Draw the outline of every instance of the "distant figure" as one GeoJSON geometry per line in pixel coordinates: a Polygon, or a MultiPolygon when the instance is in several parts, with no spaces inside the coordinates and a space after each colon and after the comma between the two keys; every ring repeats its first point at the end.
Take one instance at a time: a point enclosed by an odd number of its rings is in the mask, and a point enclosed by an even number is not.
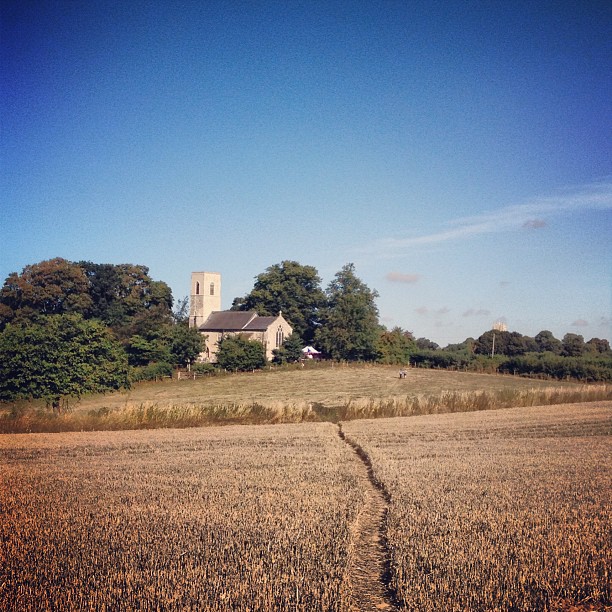
{"type": "Polygon", "coordinates": [[[399,378],[402,379],[406,377],[406,371],[405,369],[401,369],[399,372],[399,378]]]}

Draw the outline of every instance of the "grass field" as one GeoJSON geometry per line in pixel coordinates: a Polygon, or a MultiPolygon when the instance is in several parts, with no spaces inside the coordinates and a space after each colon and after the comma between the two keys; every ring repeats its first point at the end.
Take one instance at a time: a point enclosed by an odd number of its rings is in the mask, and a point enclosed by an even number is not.
{"type": "Polygon", "coordinates": [[[362,418],[492,409],[503,407],[612,399],[612,387],[604,385],[584,385],[570,382],[546,381],[509,376],[420,369],[410,369],[407,378],[400,379],[396,367],[356,365],[332,367],[314,363],[303,369],[284,369],[251,373],[204,377],[196,380],[166,380],[162,382],[137,384],[129,391],[83,398],[62,415],[50,415],[42,403],[5,405],[0,411],[0,432],[26,432],[100,430],[199,426],[209,424],[298,422],[324,420],[335,421],[362,418]]]}
{"type": "MultiPolygon", "coordinates": [[[[367,494],[358,457],[331,422],[285,425],[47,434],[9,434],[0,436],[0,609],[14,611],[63,609],[274,610],[351,610],[350,557],[354,554],[353,529],[367,494]]],[[[612,557],[609,536],[612,514],[610,457],[612,453],[612,402],[595,403],[345,422],[341,429],[367,452],[376,476],[390,501],[383,529],[390,559],[390,585],[405,610],[602,610],[611,605],[610,572],[612,557]]]]}

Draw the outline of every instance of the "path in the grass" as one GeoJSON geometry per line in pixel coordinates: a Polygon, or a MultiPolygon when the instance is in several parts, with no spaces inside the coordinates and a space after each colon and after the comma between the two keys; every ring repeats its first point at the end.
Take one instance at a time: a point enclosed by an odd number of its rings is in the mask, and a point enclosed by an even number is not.
{"type": "Polygon", "coordinates": [[[375,479],[369,457],[359,445],[345,435],[340,424],[338,425],[340,438],[350,445],[364,466],[363,475],[363,485],[366,493],[363,507],[352,529],[352,546],[348,569],[351,603],[351,610],[363,612],[382,610],[396,610],[388,585],[389,557],[384,535],[384,526],[388,505],[388,496],[385,490],[375,479]]]}

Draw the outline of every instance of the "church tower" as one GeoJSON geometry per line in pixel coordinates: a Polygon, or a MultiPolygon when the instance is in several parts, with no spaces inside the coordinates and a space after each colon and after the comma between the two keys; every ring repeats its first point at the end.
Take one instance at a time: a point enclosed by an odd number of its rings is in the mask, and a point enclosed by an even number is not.
{"type": "Polygon", "coordinates": [[[221,274],[214,272],[192,272],[191,277],[191,290],[190,305],[189,326],[199,328],[206,320],[212,312],[221,310],[221,274]]]}

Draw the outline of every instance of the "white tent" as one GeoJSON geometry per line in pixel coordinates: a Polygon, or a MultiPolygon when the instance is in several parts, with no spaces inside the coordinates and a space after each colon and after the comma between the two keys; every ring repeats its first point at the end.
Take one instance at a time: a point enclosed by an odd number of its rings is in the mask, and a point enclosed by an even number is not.
{"type": "Polygon", "coordinates": [[[307,346],[302,349],[302,353],[306,356],[311,358],[315,355],[320,355],[321,353],[311,346],[307,346]]]}

